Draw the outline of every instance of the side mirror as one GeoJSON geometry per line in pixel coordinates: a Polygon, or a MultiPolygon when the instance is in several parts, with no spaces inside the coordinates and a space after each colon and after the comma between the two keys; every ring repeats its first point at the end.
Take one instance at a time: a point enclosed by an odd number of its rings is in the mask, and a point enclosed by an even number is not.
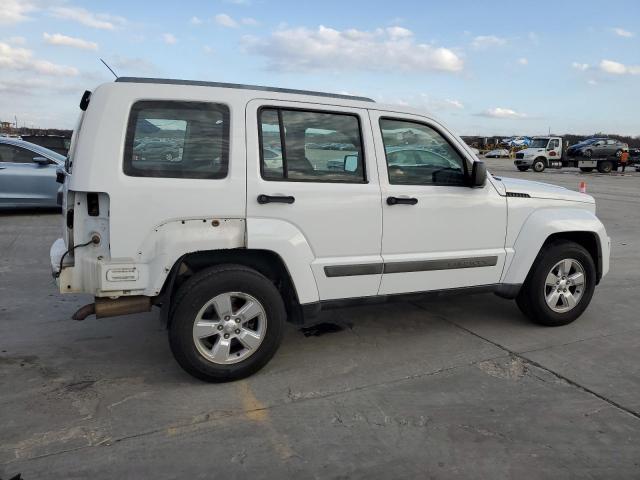
{"type": "Polygon", "coordinates": [[[50,160],[44,157],[37,156],[39,157],[34,157],[33,156],[32,161],[40,166],[44,166],[49,164],[51,163],[50,160]]]}
{"type": "Polygon", "coordinates": [[[483,187],[486,182],[487,172],[485,163],[481,161],[477,161],[472,164],[472,169],[470,175],[469,182],[469,186],[473,188],[478,187],[483,187]]]}
{"type": "Polygon", "coordinates": [[[343,167],[344,171],[350,172],[354,172],[357,170],[358,164],[358,155],[350,154],[352,155],[346,155],[345,154],[343,167]]]}

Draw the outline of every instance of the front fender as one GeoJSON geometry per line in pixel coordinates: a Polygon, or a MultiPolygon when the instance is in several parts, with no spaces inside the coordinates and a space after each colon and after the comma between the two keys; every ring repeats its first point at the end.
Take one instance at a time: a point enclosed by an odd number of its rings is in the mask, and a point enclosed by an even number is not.
{"type": "Polygon", "coordinates": [[[512,251],[511,260],[507,259],[507,265],[503,276],[502,283],[509,284],[523,284],[534,261],[545,241],[553,234],[573,232],[589,232],[597,235],[600,252],[601,264],[601,276],[605,276],[609,269],[609,257],[610,243],[604,226],[594,213],[585,209],[568,207],[564,208],[552,208],[537,210],[528,217],[522,226],[514,244],[512,251]]]}

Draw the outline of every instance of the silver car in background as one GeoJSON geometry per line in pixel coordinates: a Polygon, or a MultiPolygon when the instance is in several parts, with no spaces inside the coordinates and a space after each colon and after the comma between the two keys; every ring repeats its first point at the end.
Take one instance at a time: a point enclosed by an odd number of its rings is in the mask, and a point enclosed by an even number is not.
{"type": "Polygon", "coordinates": [[[64,166],[65,157],[48,149],[35,144],[12,138],[0,137],[0,209],[27,208],[46,208],[59,207],[58,194],[62,187],[56,180],[56,172],[58,168],[64,166]]]}

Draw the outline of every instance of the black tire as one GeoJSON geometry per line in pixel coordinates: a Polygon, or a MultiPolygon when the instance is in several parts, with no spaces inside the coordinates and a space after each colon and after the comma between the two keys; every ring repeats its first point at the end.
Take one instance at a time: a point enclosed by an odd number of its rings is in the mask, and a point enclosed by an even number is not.
{"type": "Polygon", "coordinates": [[[569,324],[578,318],[588,306],[594,293],[596,278],[596,271],[595,264],[591,256],[584,247],[574,242],[563,240],[559,240],[545,245],[537,256],[524,284],[517,297],[516,302],[522,313],[535,323],[546,326],[560,326],[569,324]],[[580,299],[573,309],[563,313],[553,311],[548,305],[545,299],[545,285],[547,276],[555,264],[566,258],[576,259],[584,267],[585,285],[584,290],[580,299]]]}
{"type": "Polygon", "coordinates": [[[184,283],[177,292],[169,332],[170,347],[176,360],[185,371],[198,379],[210,382],[226,382],[244,378],[260,370],[275,354],[281,342],[286,318],[286,309],[280,293],[271,281],[255,270],[239,265],[226,264],[212,267],[199,272],[184,283]],[[203,305],[216,296],[227,292],[240,292],[250,295],[260,302],[266,314],[267,327],[264,338],[255,352],[240,362],[231,364],[219,364],[209,360],[200,353],[193,338],[193,328],[196,317],[203,305]]]}
{"type": "Polygon", "coordinates": [[[587,173],[592,172],[594,168],[592,167],[580,167],[580,170],[583,172],[587,173]]]}
{"type": "Polygon", "coordinates": [[[517,166],[517,169],[522,172],[526,171],[530,168],[527,166],[517,166]]]}
{"type": "Polygon", "coordinates": [[[545,160],[540,158],[537,159],[533,161],[532,168],[534,172],[540,173],[544,171],[546,166],[545,164],[545,160]]]}
{"type": "Polygon", "coordinates": [[[598,163],[598,171],[601,173],[610,173],[613,169],[613,163],[610,161],[603,161],[598,163]]]}

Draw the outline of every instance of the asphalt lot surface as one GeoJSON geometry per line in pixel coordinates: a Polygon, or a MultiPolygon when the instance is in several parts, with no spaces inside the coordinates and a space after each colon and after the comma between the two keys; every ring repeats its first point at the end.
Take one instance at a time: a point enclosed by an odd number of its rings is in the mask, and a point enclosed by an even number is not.
{"type": "Polygon", "coordinates": [[[309,337],[290,325],[279,353],[265,369],[245,381],[219,385],[204,384],[186,375],[173,360],[157,312],[100,320],[72,321],[69,316],[91,297],[58,295],[49,273],[48,248],[61,232],[61,216],[50,213],[0,214],[0,479],[20,473],[25,480],[48,478],[284,478],[520,478],[640,478],[640,173],[621,175],[582,174],[575,170],[519,173],[509,160],[487,160],[493,174],[548,182],[577,189],[579,180],[586,180],[588,192],[598,200],[598,213],[613,240],[611,271],[596,290],[590,309],[569,327],[547,328],[528,323],[514,303],[489,294],[334,310],[322,318],[345,327],[339,331],[309,337]]]}

